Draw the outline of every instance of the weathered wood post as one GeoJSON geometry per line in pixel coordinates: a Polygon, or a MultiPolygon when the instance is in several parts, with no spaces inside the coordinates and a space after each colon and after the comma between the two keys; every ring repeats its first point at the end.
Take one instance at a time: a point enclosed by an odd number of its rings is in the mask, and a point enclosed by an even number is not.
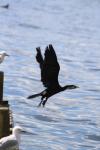
{"type": "Polygon", "coordinates": [[[3,101],[3,85],[4,81],[3,83],[4,79],[4,73],[0,71],[0,138],[6,136],[8,136],[10,133],[10,121],[9,112],[9,108],[8,101],[3,101]]]}
{"type": "Polygon", "coordinates": [[[0,71],[0,102],[4,101],[3,100],[3,85],[4,77],[4,73],[0,71]]]}

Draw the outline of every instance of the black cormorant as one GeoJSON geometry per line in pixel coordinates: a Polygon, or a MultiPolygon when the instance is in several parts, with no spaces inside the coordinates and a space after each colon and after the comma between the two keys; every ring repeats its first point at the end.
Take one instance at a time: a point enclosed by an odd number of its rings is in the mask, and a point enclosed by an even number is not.
{"type": "Polygon", "coordinates": [[[49,97],[53,96],[53,95],[62,91],[70,89],[74,89],[78,87],[79,86],[73,85],[67,85],[63,87],[61,86],[60,85],[58,81],[58,77],[60,69],[60,65],[59,65],[55,51],[52,45],[50,43],[50,45],[46,47],[44,57],[43,59],[43,56],[42,56],[40,47],[36,48],[37,52],[36,59],[40,66],[41,72],[41,80],[43,84],[46,89],[43,91],[39,93],[34,95],[31,95],[27,98],[29,99],[34,98],[38,96],[41,96],[41,103],[40,101],[39,106],[43,105],[44,107],[49,97]]]}

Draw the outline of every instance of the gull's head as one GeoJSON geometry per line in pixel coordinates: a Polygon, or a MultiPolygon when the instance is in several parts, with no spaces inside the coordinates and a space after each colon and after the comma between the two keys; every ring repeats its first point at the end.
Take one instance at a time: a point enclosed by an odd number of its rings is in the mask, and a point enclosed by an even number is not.
{"type": "Polygon", "coordinates": [[[16,134],[14,135],[19,134],[23,131],[23,128],[19,126],[15,126],[13,129],[13,134],[16,134]]]}
{"type": "Polygon", "coordinates": [[[19,143],[20,143],[20,137],[21,133],[23,130],[23,128],[19,126],[15,126],[12,131],[12,133],[16,138],[19,143]]]}
{"type": "Polygon", "coordinates": [[[19,144],[20,142],[20,136],[22,131],[23,133],[23,128],[19,126],[15,126],[12,131],[12,133],[15,138],[18,142],[19,144]]]}
{"type": "Polygon", "coordinates": [[[6,57],[4,56],[9,56],[5,51],[1,51],[0,54],[0,56],[6,57]]]}

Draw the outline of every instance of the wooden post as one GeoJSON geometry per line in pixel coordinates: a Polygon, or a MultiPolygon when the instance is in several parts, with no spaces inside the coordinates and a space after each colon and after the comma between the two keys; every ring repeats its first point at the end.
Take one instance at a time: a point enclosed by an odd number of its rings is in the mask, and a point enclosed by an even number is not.
{"type": "Polygon", "coordinates": [[[0,102],[3,101],[3,85],[4,77],[4,73],[0,71],[0,102]]]}
{"type": "Polygon", "coordinates": [[[8,101],[3,101],[3,88],[4,74],[3,72],[0,72],[0,138],[6,136],[8,136],[10,133],[10,121],[9,112],[9,108],[8,101]]]}
{"type": "Polygon", "coordinates": [[[9,116],[9,107],[7,106],[2,107],[4,106],[0,107],[0,138],[3,137],[8,136],[10,133],[10,126],[9,121],[10,123],[9,116]]]}

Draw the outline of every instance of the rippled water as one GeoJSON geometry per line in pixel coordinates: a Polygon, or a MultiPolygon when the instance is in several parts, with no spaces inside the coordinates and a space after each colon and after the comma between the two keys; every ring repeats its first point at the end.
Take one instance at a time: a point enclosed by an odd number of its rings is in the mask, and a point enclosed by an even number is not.
{"type": "Polygon", "coordinates": [[[4,99],[8,100],[13,113],[15,126],[17,123],[26,129],[27,133],[22,135],[22,141],[20,146],[20,150],[91,150],[100,150],[100,20],[100,0],[69,0],[71,1],[63,0],[13,0],[0,0],[0,6],[9,2],[10,6],[8,10],[0,8],[0,50],[6,50],[11,56],[6,59],[4,63],[0,65],[0,70],[5,71],[4,99]],[[41,98],[36,98],[33,100],[28,100],[26,97],[33,93],[39,92],[44,89],[40,81],[40,71],[35,59],[36,52],[35,49],[39,45],[44,50],[45,46],[50,43],[54,44],[61,68],[59,78],[59,80],[62,85],[67,84],[77,84],[80,88],[70,91],[65,91],[54,96],[49,99],[45,108],[36,108],[41,98]]]}

